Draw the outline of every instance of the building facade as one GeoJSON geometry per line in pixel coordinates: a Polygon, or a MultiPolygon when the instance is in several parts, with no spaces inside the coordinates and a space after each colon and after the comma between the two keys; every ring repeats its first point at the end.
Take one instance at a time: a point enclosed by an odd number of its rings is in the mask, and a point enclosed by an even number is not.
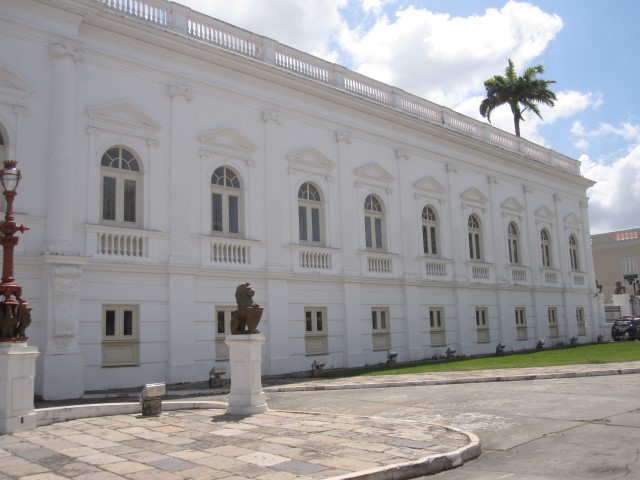
{"type": "Polygon", "coordinates": [[[14,207],[18,221],[31,226],[16,248],[16,276],[33,311],[28,343],[39,347],[35,391],[49,399],[77,397],[90,390],[136,386],[151,382],[179,383],[206,380],[211,367],[229,361],[225,343],[237,284],[250,281],[256,291],[254,300],[266,309],[259,327],[267,339],[262,351],[264,375],[310,370],[313,360],[322,359],[328,369],[383,363],[392,349],[403,362],[442,356],[449,347],[464,355],[493,353],[500,342],[507,351],[533,348],[541,337],[549,344],[595,341],[599,319],[589,235],[586,189],[594,183],[581,175],[579,162],[357,73],[164,0],[5,0],[0,11],[0,39],[5,49],[0,62],[0,127],[3,157],[18,160],[23,177],[14,207]]]}
{"type": "Polygon", "coordinates": [[[611,303],[612,297],[616,291],[616,281],[625,289],[624,293],[630,295],[640,294],[638,263],[640,256],[640,228],[624,230],[591,235],[594,268],[597,281],[601,285],[605,303],[611,303]]]}

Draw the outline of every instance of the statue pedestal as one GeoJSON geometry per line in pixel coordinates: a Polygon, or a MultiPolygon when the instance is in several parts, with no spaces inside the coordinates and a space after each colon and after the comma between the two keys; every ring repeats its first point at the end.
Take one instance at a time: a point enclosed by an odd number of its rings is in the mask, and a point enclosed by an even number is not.
{"type": "Polygon", "coordinates": [[[263,413],[267,411],[266,397],[262,389],[261,376],[261,348],[266,338],[260,334],[239,334],[226,336],[225,342],[229,348],[231,386],[226,413],[230,415],[240,415],[245,416],[259,413],[263,413]]]}
{"type": "Polygon", "coordinates": [[[37,347],[29,347],[26,342],[0,342],[0,434],[7,434],[22,430],[31,429],[37,427],[37,415],[34,408],[34,394],[35,364],[36,358],[39,354],[37,347]]]}

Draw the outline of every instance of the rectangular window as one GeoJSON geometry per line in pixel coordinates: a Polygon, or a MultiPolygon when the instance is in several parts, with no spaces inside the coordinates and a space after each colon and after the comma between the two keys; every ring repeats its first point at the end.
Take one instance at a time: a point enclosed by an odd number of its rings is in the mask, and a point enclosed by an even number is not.
{"type": "Polygon", "coordinates": [[[217,232],[222,232],[224,222],[223,217],[222,196],[221,194],[213,193],[212,196],[212,231],[217,232]]]}
{"type": "Polygon", "coordinates": [[[239,234],[239,215],[238,200],[239,200],[237,196],[229,195],[228,198],[229,233],[235,234],[239,234]]]}
{"type": "Polygon", "coordinates": [[[372,307],[371,312],[371,316],[373,340],[373,350],[388,350],[391,346],[390,327],[388,319],[389,319],[389,311],[387,307],[372,307]]]}
{"type": "Polygon", "coordinates": [[[372,248],[373,243],[372,245],[371,226],[371,217],[367,216],[365,216],[365,242],[366,248],[372,248]]]}
{"type": "Polygon", "coordinates": [[[102,366],[130,366],[139,364],[139,317],[137,305],[103,305],[102,312],[102,366]]]}
{"type": "Polygon", "coordinates": [[[375,223],[375,230],[376,248],[378,249],[382,249],[383,245],[382,238],[382,221],[379,217],[374,219],[375,223]]]}
{"type": "Polygon", "coordinates": [[[306,355],[323,355],[328,353],[328,338],[326,320],[326,309],[322,307],[305,307],[304,311],[305,317],[305,351],[306,355]]]}
{"type": "Polygon", "coordinates": [[[444,309],[440,307],[430,307],[429,310],[430,334],[431,338],[431,346],[441,346],[446,345],[446,338],[444,320],[444,309]]]}
{"type": "Polygon", "coordinates": [[[431,249],[430,253],[433,255],[437,255],[438,253],[437,249],[436,234],[436,228],[432,226],[430,228],[431,249]]]}
{"type": "Polygon", "coordinates": [[[477,333],[477,343],[486,343],[490,342],[490,333],[488,321],[488,311],[486,307],[476,307],[475,312],[476,325],[477,333]]]}
{"type": "Polygon", "coordinates": [[[586,334],[586,328],[584,311],[584,307],[576,307],[576,318],[578,330],[578,335],[581,336],[585,336],[586,334]]]}
{"type": "Polygon", "coordinates": [[[523,307],[515,307],[515,316],[516,326],[517,340],[527,340],[528,336],[527,330],[526,315],[526,309],[523,307]]]}
{"type": "Polygon", "coordinates": [[[557,338],[559,335],[559,329],[557,319],[557,307],[548,307],[548,312],[549,336],[552,338],[557,338]]]}
{"type": "Polygon", "coordinates": [[[316,208],[311,208],[312,235],[312,241],[318,243],[320,242],[320,210],[316,208]]]}
{"type": "Polygon", "coordinates": [[[215,361],[224,361],[229,359],[229,352],[228,345],[226,345],[225,340],[226,336],[230,333],[230,328],[231,314],[237,307],[227,306],[225,307],[217,307],[215,311],[216,320],[215,343],[215,361]]]}
{"type": "Polygon", "coordinates": [[[129,222],[136,223],[136,180],[124,180],[124,221],[129,222]]]}
{"type": "Polygon", "coordinates": [[[306,207],[303,206],[299,206],[299,233],[300,241],[307,241],[307,222],[306,207]]]}
{"type": "Polygon", "coordinates": [[[116,178],[104,176],[103,179],[103,219],[116,221],[116,178]]]}

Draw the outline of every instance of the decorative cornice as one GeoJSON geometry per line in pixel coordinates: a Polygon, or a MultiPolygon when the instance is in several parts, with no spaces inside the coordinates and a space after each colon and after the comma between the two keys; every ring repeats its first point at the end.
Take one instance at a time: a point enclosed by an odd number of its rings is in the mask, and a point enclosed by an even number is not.
{"type": "Polygon", "coordinates": [[[403,149],[399,148],[397,148],[395,152],[395,155],[397,159],[403,159],[407,160],[409,159],[409,155],[407,151],[403,149]]]}
{"type": "Polygon", "coordinates": [[[277,124],[277,125],[281,125],[282,123],[281,115],[274,111],[268,110],[263,110],[262,115],[262,119],[264,123],[273,122],[277,124]]]}
{"type": "Polygon", "coordinates": [[[183,96],[187,101],[191,101],[193,97],[193,93],[191,89],[183,85],[169,85],[168,88],[170,97],[183,96]]]}
{"type": "Polygon", "coordinates": [[[66,56],[70,56],[75,63],[79,62],[84,60],[85,56],[85,52],[83,48],[79,47],[73,47],[65,43],[60,42],[53,44],[49,47],[49,53],[51,58],[55,59],[62,58],[66,56]]]}
{"type": "Polygon", "coordinates": [[[351,144],[352,142],[352,138],[350,133],[349,132],[341,131],[336,131],[335,133],[335,137],[337,142],[340,143],[345,142],[343,143],[351,144]]]}

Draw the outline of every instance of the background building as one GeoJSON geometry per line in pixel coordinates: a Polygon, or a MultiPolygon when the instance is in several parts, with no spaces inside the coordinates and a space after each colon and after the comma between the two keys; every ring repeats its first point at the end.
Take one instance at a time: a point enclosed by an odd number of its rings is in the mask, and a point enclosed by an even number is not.
{"type": "Polygon", "coordinates": [[[228,354],[224,342],[237,285],[248,280],[256,289],[255,301],[266,309],[259,329],[265,336],[263,373],[272,374],[309,370],[314,359],[323,358],[328,369],[383,363],[390,348],[398,352],[398,361],[426,359],[454,347],[459,354],[493,353],[501,341],[508,351],[533,348],[541,337],[551,346],[577,336],[584,342],[596,340],[599,319],[590,246],[586,189],[594,183],[580,175],[579,162],[385,84],[163,0],[4,0],[0,12],[0,128],[3,157],[17,160],[24,176],[16,204],[17,220],[32,227],[18,243],[16,275],[33,310],[29,342],[40,347],[35,390],[48,399],[77,397],[87,390],[132,386],[161,381],[172,383],[205,380],[213,364],[224,364],[228,354]]]}
{"type": "Polygon", "coordinates": [[[591,239],[594,265],[596,278],[603,288],[604,299],[606,303],[611,302],[611,297],[614,293],[618,281],[624,286],[626,294],[640,293],[640,288],[637,284],[639,279],[638,262],[640,255],[640,229],[632,229],[591,235],[591,239]]]}

